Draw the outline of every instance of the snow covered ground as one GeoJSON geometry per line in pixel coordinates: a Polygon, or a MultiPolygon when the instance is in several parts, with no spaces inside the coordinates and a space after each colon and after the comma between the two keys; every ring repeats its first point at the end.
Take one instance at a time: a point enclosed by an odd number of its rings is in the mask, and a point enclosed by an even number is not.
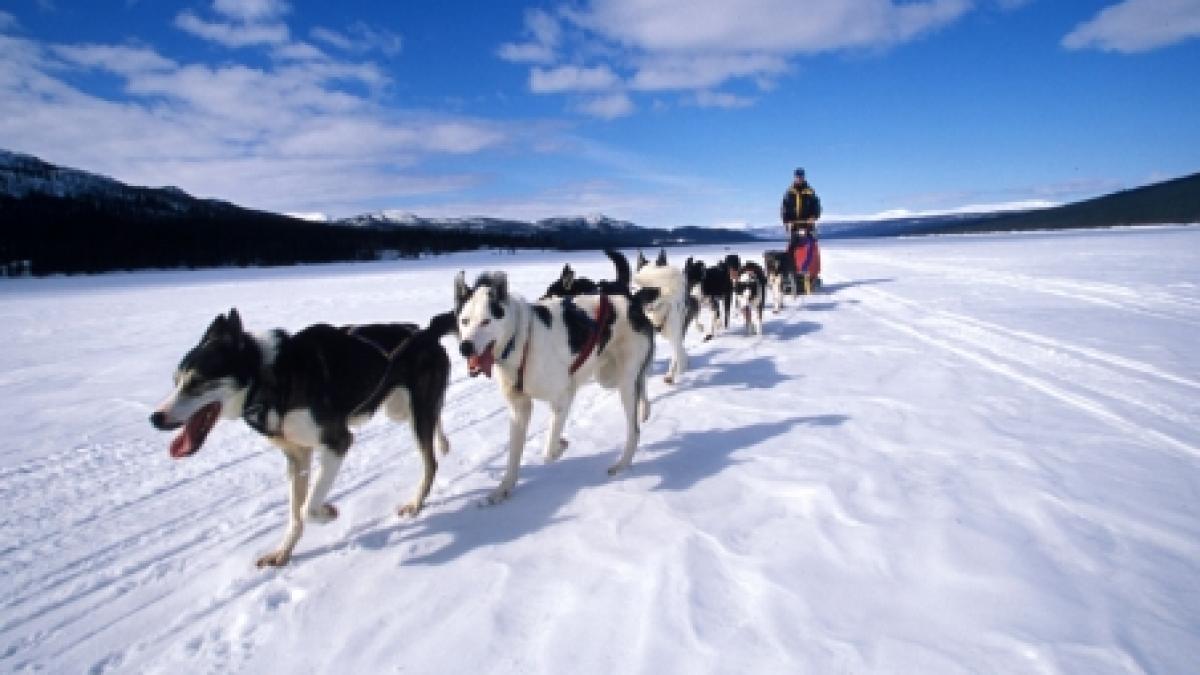
{"type": "MultiPolygon", "coordinates": [[[[605,476],[623,434],[616,397],[593,387],[580,395],[568,427],[570,450],[557,464],[541,464],[540,443],[530,442],[519,486],[510,500],[492,508],[477,505],[502,472],[506,414],[492,382],[468,378],[457,354],[445,417],[451,444],[425,511],[414,521],[392,515],[420,478],[409,432],[377,418],[361,431],[333,493],[342,518],[307,530],[289,568],[262,571],[252,561],[276,543],[285,519],[284,460],[240,423],[222,422],[196,457],[174,462],[146,416],[169,389],[172,369],[216,313],[237,305],[249,327],[298,327],[318,321],[424,320],[450,303],[452,271],[505,268],[517,289],[535,297],[568,258],[588,276],[609,276],[600,253],[502,255],[481,253],[424,261],[279,269],[167,272],[0,282],[0,501],[0,671],[97,672],[717,673],[774,672],[1196,672],[1200,651],[1200,228],[827,242],[825,293],[769,319],[762,339],[734,331],[704,345],[690,335],[691,369],[680,386],[651,383],[654,411],[629,474],[605,476]]],[[[540,409],[530,429],[539,441],[547,420],[540,409]]],[[[667,346],[660,341],[655,373],[665,369],[667,346]]]]}

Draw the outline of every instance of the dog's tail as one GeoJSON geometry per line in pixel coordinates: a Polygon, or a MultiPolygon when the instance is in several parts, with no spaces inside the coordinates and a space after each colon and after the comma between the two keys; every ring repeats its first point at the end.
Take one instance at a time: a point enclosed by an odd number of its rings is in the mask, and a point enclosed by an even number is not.
{"type": "Polygon", "coordinates": [[[607,248],[603,250],[613,263],[616,271],[616,284],[628,292],[632,278],[632,272],[627,258],[618,250],[611,248],[607,248]]]}
{"type": "Polygon", "coordinates": [[[453,331],[457,332],[457,323],[455,313],[449,311],[434,316],[430,320],[429,324],[422,332],[428,333],[435,339],[439,339],[453,331]]]}

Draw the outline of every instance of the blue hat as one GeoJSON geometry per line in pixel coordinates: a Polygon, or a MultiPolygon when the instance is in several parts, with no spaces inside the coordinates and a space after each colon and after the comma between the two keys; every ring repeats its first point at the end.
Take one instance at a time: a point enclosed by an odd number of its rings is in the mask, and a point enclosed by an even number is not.
{"type": "Polygon", "coordinates": [[[796,176],[801,177],[805,176],[805,170],[802,168],[796,168],[794,172],[795,177],[796,176]]]}

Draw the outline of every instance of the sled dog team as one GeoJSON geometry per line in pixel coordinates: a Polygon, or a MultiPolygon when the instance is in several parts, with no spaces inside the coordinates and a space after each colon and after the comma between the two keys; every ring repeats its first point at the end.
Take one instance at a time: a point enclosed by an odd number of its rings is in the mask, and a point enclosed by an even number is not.
{"type": "Polygon", "coordinates": [[[428,325],[393,323],[349,326],[313,325],[293,334],[278,329],[263,333],[247,332],[236,309],[215,318],[196,345],[182,359],[174,375],[174,389],[149,417],[155,429],[179,431],[168,447],[172,458],[194,455],[219,419],[240,419],[281,449],[286,459],[290,506],[287,528],[277,549],[257,559],[258,567],[286,565],[307,522],[327,523],[339,515],[327,498],[354,437],[350,428],[363,424],[380,410],[393,421],[410,423],[423,464],[422,480],[411,499],[397,510],[401,516],[419,513],[436,474],[437,456],[450,450],[440,422],[452,363],[438,340],[454,331],[470,375],[493,377],[510,410],[507,466],[500,483],[486,499],[491,504],[507,498],[516,484],[534,399],[545,402],[552,412],[544,449],[545,460],[557,460],[569,445],[562,432],[576,392],[591,380],[620,394],[627,432],[619,459],[607,470],[611,476],[629,467],[651,408],[645,382],[653,359],[655,332],[667,340],[673,349],[664,381],[676,383],[688,365],[683,341],[690,323],[704,330],[699,314],[705,306],[711,311],[705,341],[730,322],[731,306],[743,314],[748,333],[761,334],[767,285],[775,289],[777,309],[786,269],[773,266],[772,251],[763,256],[768,269],[732,254],[712,267],[690,257],[681,269],[668,264],[664,250],[652,264],[639,251],[636,274],[623,254],[611,249],[605,251],[615,266],[616,280],[598,282],[576,276],[568,263],[541,299],[533,303],[510,291],[504,272],[486,272],[469,285],[462,271],[454,280],[454,311],[433,316],[428,325]]]}

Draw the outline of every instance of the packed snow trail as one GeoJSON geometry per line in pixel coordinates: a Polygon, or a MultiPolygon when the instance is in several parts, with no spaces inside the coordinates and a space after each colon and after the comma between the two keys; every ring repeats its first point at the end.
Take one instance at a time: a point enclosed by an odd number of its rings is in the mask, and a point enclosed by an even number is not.
{"type": "MultiPolygon", "coordinates": [[[[256,570],[252,561],[278,541],[287,511],[283,458],[240,423],[220,423],[196,457],[174,462],[146,417],[168,390],[173,367],[216,314],[237,305],[250,329],[388,320],[424,320],[449,305],[453,272],[506,268],[517,291],[536,298],[568,258],[584,276],[611,277],[611,265],[598,253],[471,254],[413,262],[0,281],[0,382],[6,393],[0,473],[0,669],[19,672],[338,671],[635,672],[1189,672],[1200,659],[1200,457],[1200,357],[1193,346],[1200,313],[1200,229],[1143,230],[826,242],[826,291],[767,319],[765,337],[747,338],[739,325],[707,344],[689,335],[690,367],[679,386],[662,384],[668,349],[660,339],[650,392],[654,410],[629,473],[606,477],[623,435],[618,397],[594,387],[581,391],[566,429],[572,444],[563,459],[545,466],[539,452],[548,416],[536,405],[520,481],[509,502],[479,507],[503,471],[507,412],[492,381],[468,378],[457,354],[444,419],[451,443],[424,511],[414,520],[393,515],[421,476],[409,430],[378,418],[360,430],[332,494],[342,516],[329,526],[308,526],[290,567],[256,570]]],[[[725,249],[670,250],[674,263],[692,254],[714,261],[725,249]]]]}

